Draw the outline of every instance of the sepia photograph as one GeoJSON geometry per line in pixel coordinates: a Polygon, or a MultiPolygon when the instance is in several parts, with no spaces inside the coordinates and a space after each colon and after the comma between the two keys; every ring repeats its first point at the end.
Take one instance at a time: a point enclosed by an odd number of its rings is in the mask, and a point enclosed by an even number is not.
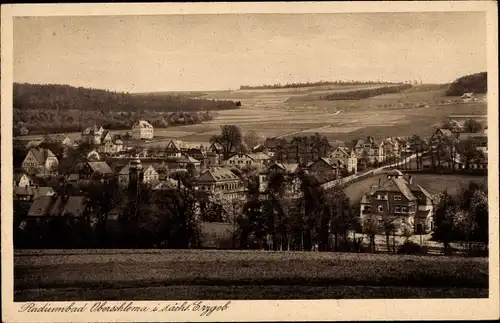
{"type": "MultiPolygon", "coordinates": [[[[488,109],[498,109],[497,93],[497,70],[491,69],[491,36],[487,10],[360,11],[356,11],[179,13],[65,15],[67,14],[12,16],[9,91],[11,107],[2,105],[2,137],[12,142],[11,155],[2,141],[2,246],[12,245],[13,302],[22,304],[25,312],[47,311],[58,302],[95,302],[92,312],[107,312],[113,302],[124,311],[138,311],[132,301],[172,301],[173,310],[192,309],[199,300],[220,301],[213,311],[224,311],[231,301],[298,300],[350,300],[485,299],[491,298],[491,251],[498,252],[498,231],[491,235],[492,211],[498,228],[498,186],[490,186],[498,177],[498,131],[488,109]],[[3,202],[12,195],[12,214],[3,202]],[[5,230],[10,230],[10,242],[3,239],[5,230]],[[3,176],[7,166],[12,178],[3,176]]],[[[6,63],[2,52],[2,74],[6,63]]]]}

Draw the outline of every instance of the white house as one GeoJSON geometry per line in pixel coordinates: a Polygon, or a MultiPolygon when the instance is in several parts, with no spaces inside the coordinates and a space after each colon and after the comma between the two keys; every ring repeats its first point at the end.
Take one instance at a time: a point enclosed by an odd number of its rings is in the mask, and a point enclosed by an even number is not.
{"type": "Polygon", "coordinates": [[[155,184],[159,182],[159,174],[158,172],[153,165],[149,165],[144,171],[144,173],[143,182],[146,184],[155,184]]]}
{"type": "Polygon", "coordinates": [[[357,158],[354,152],[355,151],[348,152],[346,148],[341,147],[337,147],[329,156],[330,161],[334,164],[341,165],[349,172],[353,174],[357,172],[357,158]]]}
{"type": "Polygon", "coordinates": [[[132,138],[137,140],[144,139],[152,139],[154,136],[154,129],[152,125],[148,122],[144,120],[139,120],[139,121],[135,123],[132,127],[132,138]]]}
{"type": "Polygon", "coordinates": [[[463,102],[469,102],[476,101],[476,97],[474,93],[472,92],[468,92],[470,93],[464,93],[461,98],[463,102]]]}

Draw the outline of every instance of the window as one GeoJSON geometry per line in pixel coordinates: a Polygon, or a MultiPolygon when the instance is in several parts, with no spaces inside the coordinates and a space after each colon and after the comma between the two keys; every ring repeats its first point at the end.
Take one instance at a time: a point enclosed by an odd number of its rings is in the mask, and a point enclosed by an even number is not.
{"type": "Polygon", "coordinates": [[[394,208],[394,212],[397,213],[401,213],[401,207],[397,206],[394,208]]]}
{"type": "Polygon", "coordinates": [[[379,205],[378,208],[378,212],[383,212],[384,211],[384,207],[381,205],[379,205]]]}
{"type": "Polygon", "coordinates": [[[387,199],[386,195],[380,194],[377,195],[377,200],[386,200],[387,199]]]}
{"type": "Polygon", "coordinates": [[[403,206],[401,209],[402,213],[407,213],[408,212],[408,208],[403,206]]]}
{"type": "Polygon", "coordinates": [[[402,199],[401,195],[394,195],[394,200],[400,201],[402,199]]]}

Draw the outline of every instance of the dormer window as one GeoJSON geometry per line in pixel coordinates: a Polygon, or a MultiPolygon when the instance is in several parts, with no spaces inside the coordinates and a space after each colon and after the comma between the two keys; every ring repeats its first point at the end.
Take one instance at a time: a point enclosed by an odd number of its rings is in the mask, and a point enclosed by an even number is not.
{"type": "Polygon", "coordinates": [[[394,195],[394,200],[398,201],[402,200],[402,196],[400,195],[394,195]]]}

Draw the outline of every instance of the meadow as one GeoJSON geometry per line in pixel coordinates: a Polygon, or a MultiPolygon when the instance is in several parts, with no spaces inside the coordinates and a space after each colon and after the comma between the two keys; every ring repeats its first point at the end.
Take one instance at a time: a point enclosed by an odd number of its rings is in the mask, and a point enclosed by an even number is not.
{"type": "Polygon", "coordinates": [[[201,288],[205,288],[206,298],[246,298],[265,299],[274,294],[279,298],[353,298],[376,297],[387,298],[410,297],[453,297],[464,292],[468,297],[487,297],[488,283],[488,258],[475,258],[453,257],[301,252],[182,250],[68,250],[46,251],[15,251],[14,262],[14,285],[17,300],[32,300],[35,295],[45,300],[55,297],[78,295],[94,289],[103,290],[115,299],[129,299],[121,291],[146,289],[168,299],[197,299],[201,288]]]}

